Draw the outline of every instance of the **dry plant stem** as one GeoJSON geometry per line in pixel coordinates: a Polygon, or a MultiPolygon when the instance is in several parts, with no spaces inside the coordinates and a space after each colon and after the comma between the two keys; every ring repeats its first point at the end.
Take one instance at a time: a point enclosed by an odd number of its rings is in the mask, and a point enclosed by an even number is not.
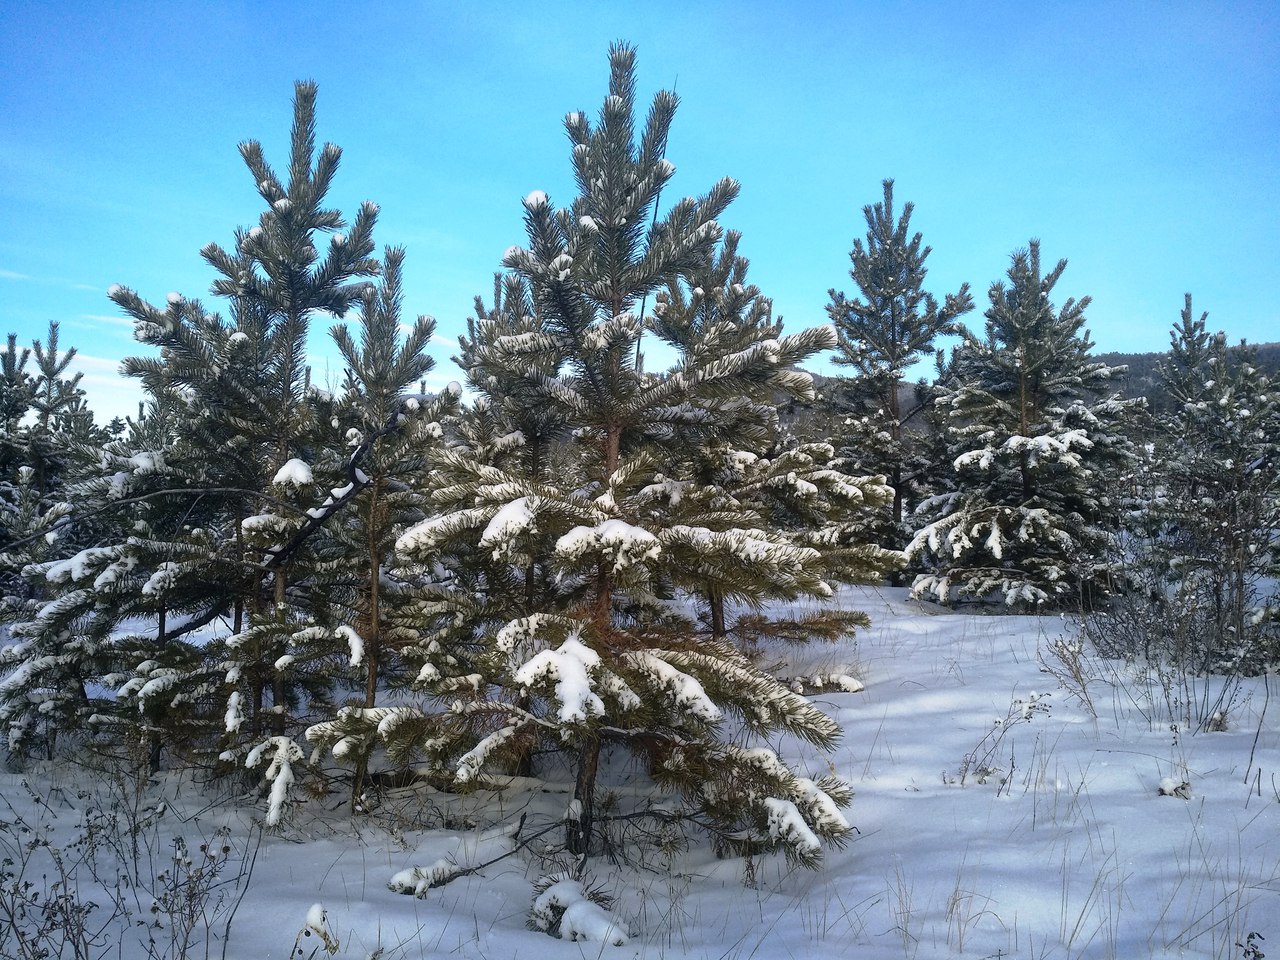
{"type": "MultiPolygon", "coordinates": [[[[1270,674],[1263,675],[1264,696],[1263,705],[1260,712],[1254,737],[1252,741],[1246,773],[1242,782],[1247,786],[1254,763],[1257,748],[1269,703],[1270,691],[1270,674]]],[[[1260,778],[1261,769],[1259,768],[1258,773],[1260,778]]]]}
{"type": "Polygon", "coordinates": [[[244,860],[241,861],[241,876],[243,880],[227,914],[223,927],[221,958],[226,960],[230,937],[232,924],[248,890],[262,841],[263,833],[263,827],[259,824],[252,843],[251,852],[248,856],[248,862],[246,867],[244,860]]]}
{"type": "MultiPolygon", "coordinates": [[[[425,889],[432,889],[444,886],[456,879],[474,874],[492,865],[508,858],[527,847],[534,841],[554,831],[564,829],[567,820],[559,820],[544,828],[529,835],[515,844],[511,849],[487,861],[454,871],[428,884],[425,889]]],[[[523,829],[527,815],[522,812],[512,837],[518,839],[523,829]]]]}

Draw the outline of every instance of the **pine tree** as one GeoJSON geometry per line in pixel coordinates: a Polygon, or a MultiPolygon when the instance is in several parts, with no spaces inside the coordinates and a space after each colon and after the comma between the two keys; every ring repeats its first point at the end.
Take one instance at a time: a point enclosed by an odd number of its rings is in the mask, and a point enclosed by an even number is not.
{"type": "Polygon", "coordinates": [[[234,611],[230,677],[238,678],[235,700],[249,710],[251,732],[267,726],[275,737],[285,734],[287,712],[299,689],[315,698],[328,684],[323,663],[336,646],[328,625],[316,625],[311,611],[293,608],[288,585],[305,578],[308,555],[288,547],[310,527],[306,510],[325,511],[330,504],[312,474],[311,463],[325,446],[326,422],[318,417],[305,360],[306,338],[311,318],[320,311],[341,317],[380,269],[372,255],[376,204],[363,203],[348,231],[340,213],[324,205],[342,153],[333,143],[316,150],[314,83],[297,83],[287,180],[273,171],[256,140],[242,143],[239,150],[267,207],[253,228],[237,231],[232,251],[210,243],[201,253],[218,274],[212,292],[231,301],[232,324],[201,315],[199,305],[174,296],[164,314],[127,290],[116,290],[112,298],[139,322],[140,340],[162,348],[160,361],[133,360],[128,369],[158,391],[184,388],[191,392],[192,418],[212,441],[206,448],[234,453],[214,469],[232,468],[239,474],[225,486],[247,491],[247,496],[232,494],[224,542],[237,554],[234,611]]]}
{"type": "MultiPolygon", "coordinates": [[[[364,486],[350,506],[345,523],[332,523],[326,532],[333,542],[328,551],[334,556],[325,594],[339,604],[337,632],[349,641],[351,667],[364,670],[363,710],[373,708],[388,676],[400,676],[404,669],[396,660],[400,649],[419,640],[413,623],[415,594],[404,581],[390,577],[393,544],[410,522],[420,520],[427,504],[418,484],[428,469],[427,454],[443,433],[438,421],[457,395],[447,391],[442,400],[408,396],[410,391],[435,365],[425,351],[435,329],[435,319],[420,315],[402,339],[400,335],[403,248],[386,249],[381,285],[365,287],[360,303],[360,344],[343,323],[335,326],[331,333],[346,366],[344,395],[337,416],[352,425],[347,432],[347,443],[369,451],[347,480],[364,486]],[[414,414],[411,424],[403,424],[408,411],[414,414]]],[[[352,741],[345,752],[357,761],[352,790],[353,806],[358,802],[367,774],[371,737],[359,745],[352,741]]]]}
{"type": "Polygon", "coordinates": [[[31,407],[34,390],[33,378],[26,368],[31,352],[30,348],[17,349],[17,333],[9,333],[5,351],[0,354],[0,483],[13,484],[17,479],[17,469],[25,464],[22,422],[31,407]]]}
{"type": "Polygon", "coordinates": [[[917,578],[912,591],[918,596],[980,600],[995,596],[1010,605],[1032,606],[1073,601],[1089,602],[1108,587],[1112,572],[1105,561],[1116,530],[1118,504],[1112,495],[1115,475],[1132,454],[1121,427],[1129,402],[1120,400],[1112,382],[1123,371],[1089,359],[1092,344],[1083,328],[1089,299],[1069,299],[1056,310],[1049,297],[1065,268],[1065,259],[1043,274],[1037,240],[1028,249],[1014,252],[1007,283],[998,282],[990,288],[985,340],[968,336],[956,357],[956,385],[943,399],[948,412],[949,454],[954,460],[957,490],[926,501],[921,508],[929,522],[913,538],[908,552],[932,560],[934,570],[917,578]]]}
{"type": "MultiPolygon", "coordinates": [[[[42,645],[57,648],[66,672],[107,684],[118,698],[98,711],[77,705],[75,713],[140,727],[155,765],[158,746],[195,733],[207,749],[219,734],[231,743],[223,758],[239,760],[242,740],[273,734],[252,757],[271,756],[278,786],[287,779],[289,712],[302,705],[322,711],[338,665],[348,663],[357,646],[346,631],[370,605],[351,593],[325,589],[346,561],[339,552],[347,509],[365,493],[371,477],[361,472],[381,439],[415,419],[409,405],[386,413],[387,422],[351,450],[342,443],[339,420],[373,416],[374,410],[343,412],[338,402],[312,387],[305,359],[306,331],[314,315],[340,316],[357,300],[376,314],[398,296],[397,280],[379,292],[367,282],[382,270],[372,255],[376,205],[363,204],[346,234],[341,214],[323,205],[341,154],[331,143],[315,150],[315,84],[300,83],[296,90],[289,170],[283,179],[270,169],[257,142],[241,143],[240,151],[267,206],[254,228],[237,231],[231,251],[211,243],[202,255],[219,273],[212,292],[230,301],[229,321],[176,293],[160,308],[120,286],[109,295],[135,322],[138,341],[158,349],[160,356],[131,358],[125,365],[152,397],[153,413],[103,453],[101,472],[86,479],[84,503],[112,522],[96,549],[34,573],[55,586],[57,594],[34,618],[27,661],[38,662],[42,645]]],[[[420,344],[387,368],[378,343],[352,353],[354,377],[421,375],[420,344]]],[[[9,701],[16,704],[25,696],[15,683],[9,701]]]]}
{"type": "Polygon", "coordinates": [[[905,386],[908,370],[923,358],[932,354],[937,337],[958,333],[957,319],[973,308],[967,283],[956,293],[946,295],[942,304],[923,289],[931,247],[923,246],[922,234],[909,232],[914,205],[907,202],[896,218],[893,203],[893,179],[883,180],[883,201],[862,208],[867,225],[866,241],[853,241],[851,276],[862,296],[851,299],[832,288],[827,309],[839,335],[834,363],[854,369],[854,377],[831,388],[846,416],[839,439],[840,451],[857,471],[884,474],[895,491],[891,516],[895,546],[905,544],[904,516],[918,501],[919,480],[928,467],[928,459],[922,456],[919,419],[931,399],[922,389],[911,399],[905,386]]]}
{"type": "Polygon", "coordinates": [[[1169,405],[1157,422],[1157,479],[1145,516],[1155,533],[1144,541],[1151,551],[1140,558],[1158,574],[1151,592],[1162,607],[1151,615],[1156,622],[1173,625],[1174,649],[1158,651],[1199,670],[1259,671],[1280,657],[1280,633],[1277,629],[1275,575],[1280,523],[1280,488],[1274,467],[1280,439],[1280,401],[1273,382],[1258,369],[1255,352],[1245,344],[1229,349],[1225,335],[1206,332],[1207,313],[1195,318],[1189,293],[1178,323],[1171,332],[1171,353],[1158,369],[1169,405]]]}
{"type": "Polygon", "coordinates": [[[52,322],[45,340],[33,339],[31,348],[18,351],[13,333],[0,360],[3,416],[0,462],[0,619],[11,624],[15,642],[0,651],[0,668],[12,668],[0,683],[0,721],[15,718],[8,726],[11,748],[21,753],[29,736],[38,740],[50,732],[60,717],[83,714],[86,701],[74,667],[75,643],[68,636],[49,636],[43,644],[29,634],[30,621],[40,613],[56,590],[46,581],[42,571],[74,554],[97,536],[92,526],[70,524],[78,479],[97,462],[106,433],[95,426],[80,387],[81,374],[66,375],[76,349],[60,350],[58,323],[52,322]],[[27,364],[34,355],[36,369],[28,373],[27,364]]]}
{"type": "MultiPolygon", "coordinates": [[[[658,784],[679,791],[734,843],[778,845],[808,864],[817,861],[821,839],[838,842],[850,829],[838,809],[850,796],[841,780],[801,777],[766,749],[744,750],[725,735],[730,718],[754,735],[782,729],[822,746],[839,734],[832,721],[733,647],[699,632],[673,601],[713,579],[755,600],[772,595],[826,595],[823,553],[770,530],[750,505],[717,501],[683,471],[687,437],[706,437],[735,413],[734,396],[755,404],[771,394],[812,389],[795,364],[834,342],[826,328],[705,349],[684,349],[676,366],[659,375],[638,367],[640,336],[672,337],[657,319],[636,315],[637,307],[676,280],[694,297],[693,277],[712,260],[721,232],[716,219],[738,190],[726,179],[701,198],[686,198],[655,218],[659,193],[675,172],[663,154],[677,100],[659,92],[640,131],[635,126],[634,51],[613,47],[609,91],[596,126],[578,112],[566,118],[579,194],[570,207],[557,209],[539,190],[524,199],[527,247],[510,249],[504,263],[517,277],[497,314],[472,325],[469,373],[483,396],[483,415],[473,414],[475,444],[441,451],[437,466],[446,480],[432,495],[441,512],[401,536],[397,549],[406,565],[442,584],[438,638],[454,636],[455,646],[430,640],[419,677],[437,709],[387,708],[369,717],[393,755],[427,754],[463,784],[481,778],[491,765],[527,754],[530,741],[569,752],[576,778],[565,840],[575,855],[590,851],[599,813],[595,792],[602,746],[615,745],[638,755],[658,784]],[[557,469],[538,470],[496,441],[517,420],[505,411],[525,397],[556,418],[543,426],[557,469]],[[495,599],[503,564],[549,605],[512,618],[495,599]],[[486,554],[493,566],[467,572],[460,563],[474,553],[486,554]],[[475,586],[486,600],[473,604],[470,589],[447,596],[449,584],[475,586]]],[[[888,492],[868,479],[847,479],[865,504],[873,508],[888,492]]],[[[329,742],[339,731],[326,725],[312,738],[329,742]]],[[[512,590],[508,610],[523,598],[512,590]]]]}
{"type": "Polygon", "coordinates": [[[0,622],[11,623],[32,599],[20,577],[20,570],[35,558],[33,551],[41,550],[36,541],[43,532],[41,498],[33,483],[36,471],[26,463],[26,432],[22,423],[31,405],[34,383],[26,368],[31,353],[30,348],[17,349],[17,334],[9,333],[6,350],[0,354],[0,591],[0,622]]]}
{"type": "MultiPolygon", "coordinates": [[[[836,468],[835,451],[827,442],[785,444],[778,415],[779,402],[811,397],[814,385],[807,374],[792,373],[786,381],[775,382],[773,377],[749,390],[705,400],[707,430],[683,432],[665,456],[681,458],[683,471],[695,482],[676,494],[687,508],[701,495],[709,499],[705,509],[723,512],[725,526],[762,525],[791,538],[797,546],[819,548],[823,554],[827,579],[859,582],[898,565],[899,557],[869,542],[867,481],[853,481],[836,468]],[[743,511],[738,521],[727,520],[731,510],[743,511]],[[848,577],[841,575],[841,561],[847,564],[848,577]]],[[[738,253],[740,235],[729,230],[718,253],[691,274],[686,287],[676,280],[658,296],[653,323],[656,334],[676,348],[683,364],[694,367],[708,358],[739,353],[781,337],[782,320],[773,316],[771,303],[747,277],[749,262],[738,253]]],[[[692,581],[681,585],[706,597],[712,638],[719,639],[726,635],[725,599],[737,593],[735,585],[711,580],[700,590],[692,581]]],[[[805,629],[849,632],[865,618],[833,612],[806,621],[805,629]]],[[[784,630],[783,624],[771,623],[770,630],[784,630]]],[[[881,490],[873,496],[883,499],[889,490],[881,490]]],[[[734,631],[741,636],[745,620],[734,631]]]]}

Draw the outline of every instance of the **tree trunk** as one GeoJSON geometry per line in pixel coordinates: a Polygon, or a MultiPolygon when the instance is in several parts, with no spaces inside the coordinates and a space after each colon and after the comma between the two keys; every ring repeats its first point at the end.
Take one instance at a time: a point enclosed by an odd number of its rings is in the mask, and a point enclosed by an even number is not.
{"type": "MultiPolygon", "coordinates": [[[[162,744],[158,730],[154,729],[149,733],[149,756],[148,760],[150,775],[156,775],[160,769],[162,749],[162,744]]],[[[163,647],[166,628],[166,608],[162,603],[158,612],[157,639],[157,648],[163,647]]]]}
{"type": "MultiPolygon", "coordinates": [[[[368,520],[367,546],[369,582],[367,600],[367,614],[364,625],[364,657],[366,666],[365,709],[376,705],[381,649],[380,623],[381,519],[379,508],[380,478],[376,478],[372,484],[368,520]]],[[[367,777],[369,756],[367,750],[358,757],[352,780],[351,809],[355,813],[367,777]]]]}
{"type": "MultiPolygon", "coordinates": [[[[286,727],[286,720],[283,708],[286,700],[286,690],[283,672],[275,668],[274,661],[271,666],[272,674],[272,703],[273,709],[270,725],[273,735],[280,736],[284,735],[286,727]]],[[[283,624],[285,616],[285,601],[286,577],[285,568],[282,566],[275,571],[275,588],[274,592],[275,610],[275,617],[278,623],[283,624]]]]}
{"type": "MultiPolygon", "coordinates": [[[[576,817],[570,819],[567,831],[567,843],[569,851],[579,856],[589,851],[593,835],[594,813],[594,793],[598,767],[600,744],[597,734],[588,733],[580,746],[577,776],[574,797],[578,807],[576,817]]],[[[611,595],[612,578],[609,566],[603,561],[597,566],[595,607],[593,613],[597,636],[601,643],[605,642],[612,624],[611,595]]],[[[621,426],[615,423],[608,423],[605,430],[604,463],[603,479],[606,483],[618,467],[620,446],[621,426]]]]}
{"type": "Polygon", "coordinates": [[[710,608],[712,639],[718,641],[726,635],[724,607],[724,598],[715,587],[708,587],[708,600],[710,608]]]}
{"type": "Polygon", "coordinates": [[[598,768],[600,745],[599,737],[592,733],[586,737],[580,747],[577,776],[574,793],[575,808],[567,823],[567,847],[570,853],[579,856],[589,853],[594,829],[594,791],[598,768]]]}

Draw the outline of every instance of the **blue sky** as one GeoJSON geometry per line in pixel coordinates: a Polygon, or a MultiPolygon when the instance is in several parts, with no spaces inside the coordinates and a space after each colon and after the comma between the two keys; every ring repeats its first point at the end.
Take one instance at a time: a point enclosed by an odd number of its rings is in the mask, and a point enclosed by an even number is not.
{"type": "MultiPolygon", "coordinates": [[[[447,359],[476,293],[488,295],[504,249],[522,241],[521,199],[534,188],[568,203],[572,182],[561,118],[575,108],[594,114],[605,92],[608,43],[623,38],[638,46],[641,97],[674,84],[682,102],[668,147],[680,194],[700,194],[723,174],[742,181],[742,194],[722,222],[741,231],[753,278],[793,329],[824,322],[829,287],[851,291],[847,254],[884,177],[895,177],[897,197],[917,204],[913,223],[932,247],[928,288],[940,296],[969,281],[981,311],[1012,250],[1040,237],[1046,260],[1069,259],[1057,298],[1093,296],[1089,325],[1100,350],[1162,350],[1186,291],[1232,339],[1280,340],[1276,287],[1280,229],[1280,4],[1261,3],[649,3],[645,4],[277,3],[8,3],[0,16],[0,329],[28,342],[58,319],[65,343],[79,346],[91,403],[101,419],[136,409],[136,399],[112,372],[121,357],[140,350],[104,291],[119,282],[161,303],[169,290],[206,298],[212,275],[197,251],[257,219],[261,202],[235,148],[240,139],[259,139],[277,166],[285,162],[293,80],[313,77],[319,84],[319,138],[342,145],[345,157],[331,199],[347,213],[368,197],[382,206],[377,243],[406,245],[406,312],[439,318],[438,381],[457,378],[447,359]]],[[[314,332],[317,378],[335,377],[320,322],[314,332]]]]}

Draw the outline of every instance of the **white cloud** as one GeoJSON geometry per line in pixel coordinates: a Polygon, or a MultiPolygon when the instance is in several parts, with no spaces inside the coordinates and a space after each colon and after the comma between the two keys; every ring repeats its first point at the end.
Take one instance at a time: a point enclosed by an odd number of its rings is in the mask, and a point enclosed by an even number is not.
{"type": "Polygon", "coordinates": [[[72,368],[81,368],[87,376],[91,374],[109,374],[120,376],[119,372],[121,363],[119,359],[108,358],[77,352],[72,361],[72,368]]]}
{"type": "Polygon", "coordinates": [[[80,385],[86,394],[86,402],[94,414],[95,422],[103,426],[113,418],[126,416],[137,417],[138,403],[144,398],[141,384],[120,374],[120,360],[77,352],[70,365],[70,371],[82,373],[80,385]]]}
{"type": "Polygon", "coordinates": [[[82,314],[78,318],[64,321],[62,326],[79,330],[87,330],[104,337],[133,340],[134,325],[132,321],[126,318],[102,315],[82,314]]]}
{"type": "Polygon", "coordinates": [[[102,292],[102,287],[56,277],[37,277],[6,269],[0,269],[0,279],[28,282],[61,287],[71,289],[98,292],[102,292]]]}

